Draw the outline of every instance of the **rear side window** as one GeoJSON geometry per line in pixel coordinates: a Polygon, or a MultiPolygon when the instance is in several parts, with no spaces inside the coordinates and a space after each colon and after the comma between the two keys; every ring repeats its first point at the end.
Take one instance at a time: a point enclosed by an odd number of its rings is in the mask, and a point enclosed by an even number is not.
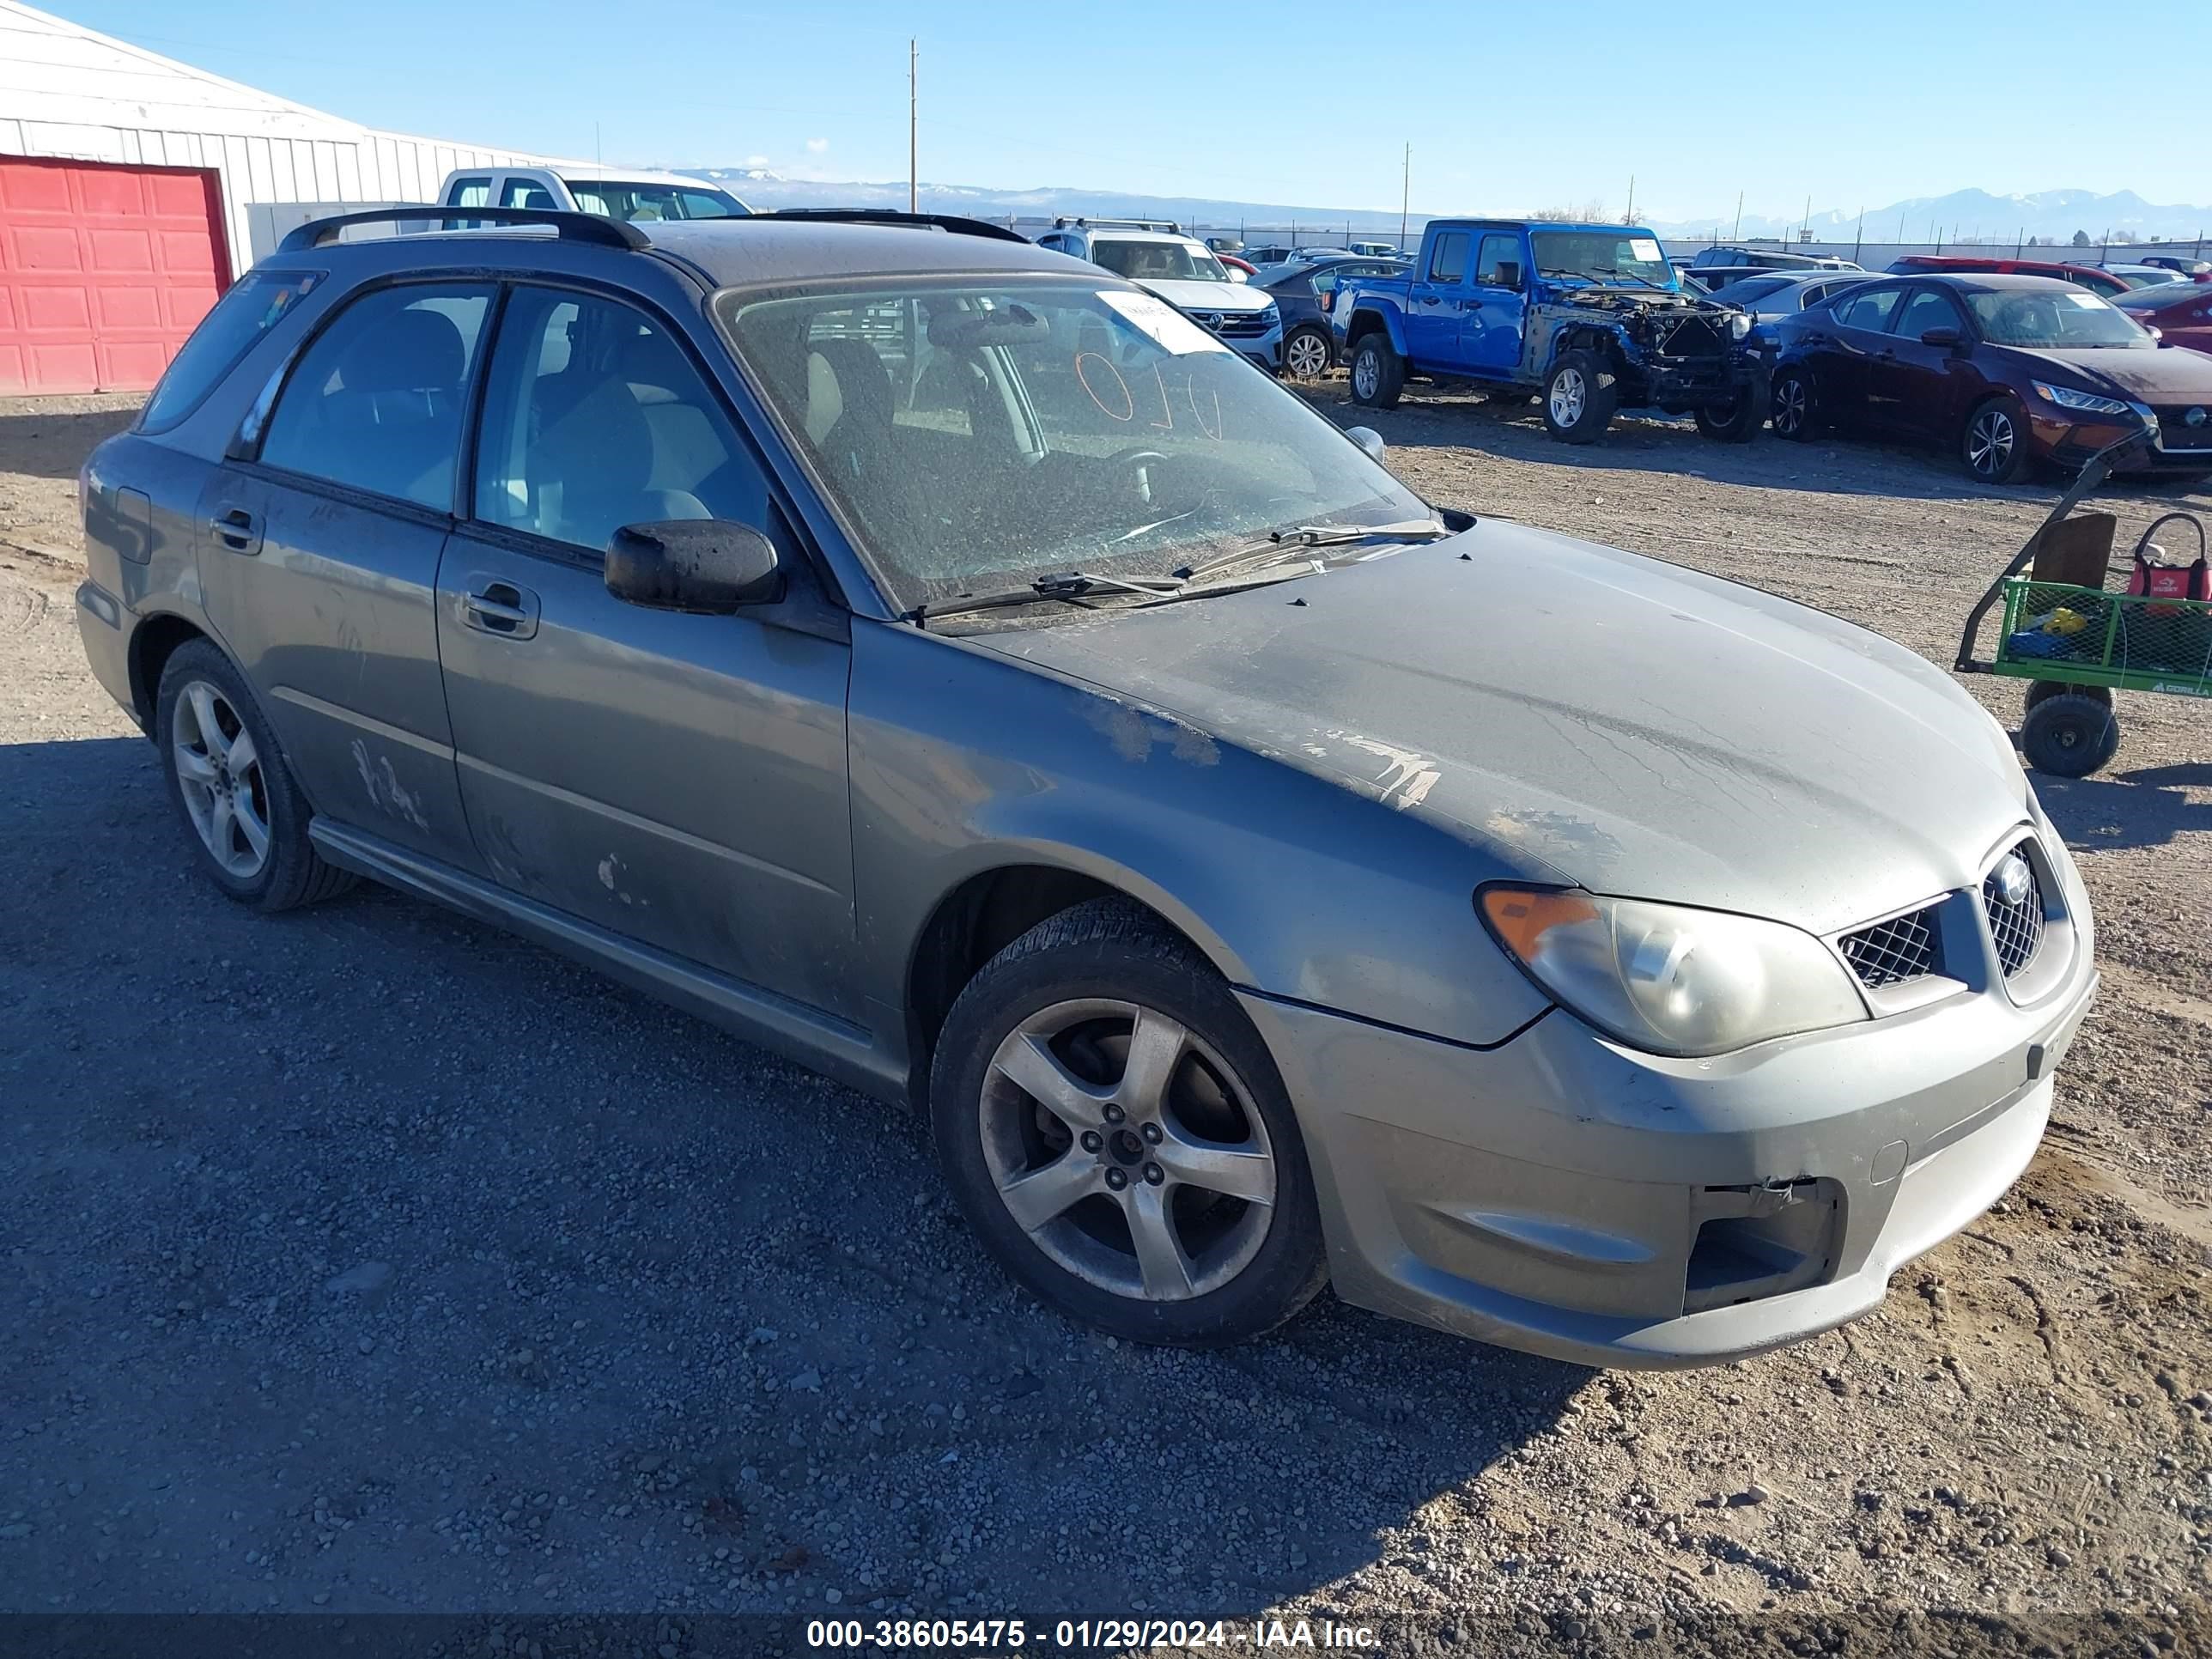
{"type": "Polygon", "coordinates": [[[446,204],[462,206],[484,206],[489,204],[491,180],[489,176],[457,179],[450,188],[446,204]]]}
{"type": "Polygon", "coordinates": [[[543,185],[529,179],[517,177],[508,179],[502,190],[499,205],[506,208],[551,210],[556,207],[555,199],[543,185]]]}
{"type": "Polygon", "coordinates": [[[310,345],[291,373],[270,418],[258,459],[272,467],[445,511],[451,509],[455,465],[471,371],[492,291],[487,285],[440,285],[378,289],[349,304],[310,345]]]}
{"type": "Polygon", "coordinates": [[[144,407],[138,430],[151,433],[164,431],[186,417],[264,334],[321,282],[323,273],[256,270],[241,277],[208,313],[179,351],[144,407]]]}
{"type": "Polygon", "coordinates": [[[1457,283],[1463,280],[1467,269],[1470,235],[1464,232],[1447,232],[1439,234],[1432,252],[1428,279],[1441,283],[1457,283]]]}
{"type": "Polygon", "coordinates": [[[1836,319],[1843,326],[1877,332],[1882,331],[1903,290],[1894,288],[1871,290],[1846,298],[1835,307],[1836,319]]]}

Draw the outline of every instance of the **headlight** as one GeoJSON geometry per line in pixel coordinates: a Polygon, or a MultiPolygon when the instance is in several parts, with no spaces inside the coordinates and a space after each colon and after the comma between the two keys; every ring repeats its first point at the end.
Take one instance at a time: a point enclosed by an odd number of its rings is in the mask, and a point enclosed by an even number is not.
{"type": "Polygon", "coordinates": [[[1497,939],[1545,991],[1577,1015],[1635,1048],[1672,1055],[1712,1055],[1781,1036],[1864,1020],[1869,1012],[1842,963],[1814,937],[1793,927],[1735,915],[1565,890],[1492,887],[1480,893],[1481,912],[1497,939]]]}
{"type": "Polygon", "coordinates": [[[1753,319],[1747,313],[1739,312],[1731,318],[1729,325],[1730,333],[1735,339],[1741,340],[1748,337],[1753,325],[1753,319]]]}
{"type": "Polygon", "coordinates": [[[1264,307],[1261,314],[1265,325],[1271,327],[1276,325],[1279,320],[1279,312],[1277,305],[1271,303],[1264,307]]]}
{"type": "Polygon", "coordinates": [[[2130,406],[2124,400],[2033,380],[2033,388],[2042,398],[2063,408],[2083,412],[2123,416],[2132,413],[2130,406]]]}

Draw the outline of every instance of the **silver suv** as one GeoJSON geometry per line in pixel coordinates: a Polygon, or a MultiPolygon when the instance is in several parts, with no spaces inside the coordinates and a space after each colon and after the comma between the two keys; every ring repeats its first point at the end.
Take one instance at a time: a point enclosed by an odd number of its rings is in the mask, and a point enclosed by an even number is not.
{"type": "Polygon", "coordinates": [[[1182,234],[1172,222],[1062,218],[1036,240],[1037,246],[1097,264],[1145,288],[1212,332],[1239,354],[1273,374],[1282,368],[1283,324],[1272,295],[1247,284],[1220,261],[1205,244],[1182,234]]]}

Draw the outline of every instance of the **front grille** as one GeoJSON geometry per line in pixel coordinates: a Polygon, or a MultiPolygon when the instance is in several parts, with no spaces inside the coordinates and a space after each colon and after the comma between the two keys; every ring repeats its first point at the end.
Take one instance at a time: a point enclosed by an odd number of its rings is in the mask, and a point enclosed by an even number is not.
{"type": "Polygon", "coordinates": [[[1840,942],[1844,954],[1862,985],[1875,990],[1924,976],[1937,970],[1937,907],[1931,906],[1847,934],[1840,942]]]}
{"type": "Polygon", "coordinates": [[[1200,323],[1218,336],[1234,338],[1257,338],[1267,333],[1271,320],[1266,311],[1239,313],[1218,313],[1197,311],[1191,313],[1200,323]]]}
{"type": "Polygon", "coordinates": [[[2155,410],[2160,423],[2160,441],[2166,451],[2212,449],[2212,403],[2203,405],[2160,406],[2155,410]],[[2196,425],[2191,426],[2187,418],[2192,409],[2201,408],[2205,410],[2196,425]]]}
{"type": "Polygon", "coordinates": [[[2035,958],[2045,929],[2044,897],[2035,862],[2028,853],[2029,843],[2023,842],[2010,851],[2007,857],[2017,856],[2029,872],[2029,892],[2016,904],[2008,903],[1999,890],[1997,871],[2006,862],[2002,858],[1982,884],[1982,901],[2001,968],[2008,980],[2015,976],[2035,958]]]}

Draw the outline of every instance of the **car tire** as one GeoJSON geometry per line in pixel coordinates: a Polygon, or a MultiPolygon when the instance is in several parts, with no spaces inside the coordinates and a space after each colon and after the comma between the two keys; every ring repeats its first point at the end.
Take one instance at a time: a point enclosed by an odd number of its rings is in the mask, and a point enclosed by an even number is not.
{"type": "Polygon", "coordinates": [[[1595,353],[1580,349],[1562,354],[1546,377],[1542,392],[1542,415],[1547,429],[1555,440],[1571,444],[1588,444],[1598,441],[1606,431],[1617,405],[1618,388],[1609,370],[1595,353]]]}
{"type": "Polygon", "coordinates": [[[2022,725],[2021,747],[2031,768],[2051,776],[2083,778],[2106,766],[2117,750],[2120,738],[2119,724],[2110,705],[2092,696],[2069,691],[2046,696],[2030,707],[2022,725]]]}
{"type": "Polygon", "coordinates": [[[312,811],[289,770],[277,739],[241,674],[214,643],[195,639],[179,647],[164,665],[156,696],[154,732],[170,794],[213,881],[232,900],[271,913],[329,898],[355,884],[356,876],[322,860],[307,836],[312,811]]]}
{"type": "Polygon", "coordinates": [[[2031,711],[2042,702],[2054,696],[2073,695],[2094,699],[2109,709],[2112,705],[2112,692],[2109,687],[2093,685],[2081,685],[2053,681],[2036,681],[2032,683],[2026,696],[2023,712],[2031,711]]]}
{"type": "Polygon", "coordinates": [[[1283,377],[1296,380],[1315,380],[1322,377],[1334,365],[1334,345],[1328,331],[1314,326],[1302,326],[1292,330],[1284,341],[1282,351],[1283,377]]]}
{"type": "Polygon", "coordinates": [[[2026,413],[2015,399],[2001,396],[1984,400],[1969,414],[1961,436],[1960,458],[1971,477],[1984,483],[2012,484],[2027,477],[2032,465],[2026,413]]]}
{"type": "Polygon", "coordinates": [[[1736,403],[1724,413],[1705,406],[1692,411],[1698,431],[1711,440],[1742,444],[1753,441],[1768,420],[1768,392],[1765,386],[1756,383],[1745,386],[1736,403]]]}
{"type": "Polygon", "coordinates": [[[1390,344],[1388,336],[1378,329],[1361,337],[1352,348],[1351,377],[1353,401],[1364,406],[1388,410],[1399,406],[1407,372],[1404,361],[1390,344]]]}
{"type": "Polygon", "coordinates": [[[1223,979],[1151,914],[1127,900],[1101,899],[1078,905],[1031,928],[988,962],[957,997],[939,1036],[929,1079],[932,1129],[940,1164],[962,1212],[991,1254],[1038,1298],[1069,1318],[1121,1338],[1166,1346],[1210,1347],[1249,1340],[1289,1320],[1321,1290],[1327,1271],[1315,1188],[1288,1095],[1267,1048],[1223,979]],[[1155,1062],[1135,1081],[1126,1062],[1140,1026],[1155,1062]]]}
{"type": "Polygon", "coordinates": [[[1813,436],[1816,427],[1811,380],[1800,369],[1787,367],[1777,372],[1771,383],[1768,398],[1771,428],[1775,436],[1790,441],[1805,441],[1813,436]]]}

